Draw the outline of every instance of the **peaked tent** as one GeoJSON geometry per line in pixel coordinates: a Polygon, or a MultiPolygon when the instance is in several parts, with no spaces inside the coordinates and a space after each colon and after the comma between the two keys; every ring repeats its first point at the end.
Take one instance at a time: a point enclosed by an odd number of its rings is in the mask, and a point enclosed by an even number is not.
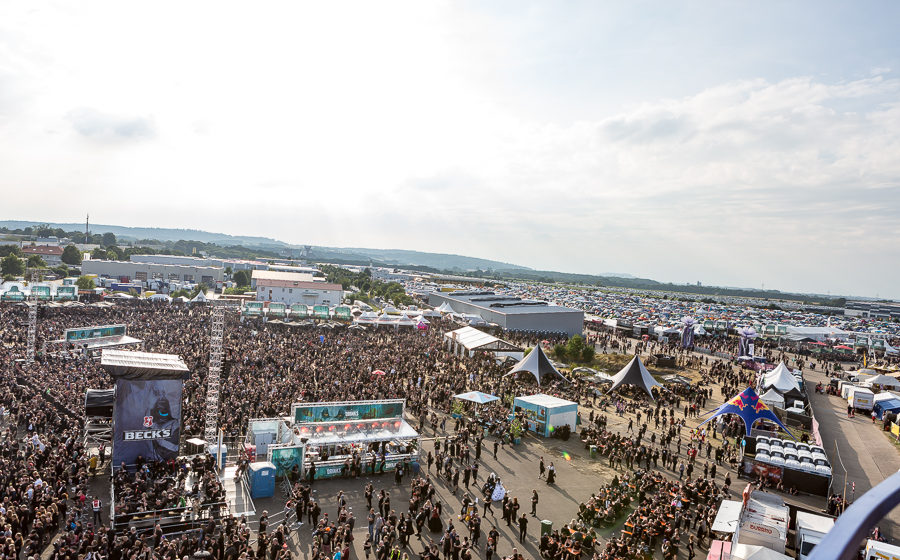
{"type": "Polygon", "coordinates": [[[454,312],[453,308],[449,305],[449,303],[445,301],[442,305],[437,308],[436,310],[441,313],[452,313],[454,312]]]}
{"type": "Polygon", "coordinates": [[[628,364],[613,377],[613,384],[609,391],[610,393],[621,385],[632,385],[643,389],[653,399],[653,395],[651,389],[655,386],[663,387],[664,386],[655,380],[640,360],[636,355],[628,364]]]}
{"type": "Polygon", "coordinates": [[[900,388],[900,381],[893,377],[882,374],[878,374],[862,382],[862,385],[866,386],[879,385],[883,387],[900,388]]]}
{"type": "Polygon", "coordinates": [[[801,392],[799,384],[791,371],[782,362],[774,369],[765,375],[763,381],[763,388],[768,389],[774,387],[779,393],[786,393],[792,391],[801,392]]]}
{"type": "Polygon", "coordinates": [[[532,351],[515,365],[505,376],[512,375],[521,372],[529,372],[534,376],[539,386],[546,375],[554,374],[565,381],[571,383],[552,364],[539,343],[532,351]]]}
{"type": "Polygon", "coordinates": [[[797,440],[778,418],[760,398],[753,388],[749,387],[726,402],[715,410],[711,416],[699,424],[698,427],[703,425],[717,417],[726,414],[736,414],[744,421],[746,436],[751,435],[752,426],[759,420],[767,420],[773,422],[790,435],[792,439],[797,440]]]}
{"type": "Polygon", "coordinates": [[[455,395],[454,398],[480,404],[483,404],[499,400],[499,397],[478,391],[470,391],[472,392],[463,393],[455,395]]]}
{"type": "Polygon", "coordinates": [[[208,298],[207,297],[203,291],[200,291],[192,300],[191,298],[191,303],[204,303],[208,302],[208,298]]]}
{"type": "Polygon", "coordinates": [[[776,390],[773,388],[767,391],[767,392],[760,396],[760,400],[770,407],[785,408],[785,400],[783,396],[776,390]]]}

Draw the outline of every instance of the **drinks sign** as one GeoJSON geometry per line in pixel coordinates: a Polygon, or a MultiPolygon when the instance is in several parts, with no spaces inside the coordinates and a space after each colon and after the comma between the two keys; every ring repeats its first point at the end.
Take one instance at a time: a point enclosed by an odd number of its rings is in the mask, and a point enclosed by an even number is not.
{"type": "Polygon", "coordinates": [[[320,403],[302,403],[292,405],[294,422],[298,424],[325,422],[337,422],[345,420],[367,420],[397,418],[402,418],[404,407],[404,399],[384,401],[367,401],[320,403]]]}

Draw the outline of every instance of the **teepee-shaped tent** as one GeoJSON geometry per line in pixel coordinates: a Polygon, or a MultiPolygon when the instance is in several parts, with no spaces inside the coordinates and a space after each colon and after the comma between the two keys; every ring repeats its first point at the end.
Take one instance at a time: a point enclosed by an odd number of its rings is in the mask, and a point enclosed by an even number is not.
{"type": "Polygon", "coordinates": [[[193,299],[191,299],[191,303],[204,303],[208,302],[208,299],[204,292],[201,289],[193,299]]]}
{"type": "Polygon", "coordinates": [[[545,376],[554,374],[567,382],[569,382],[552,364],[539,343],[532,351],[514,366],[506,375],[506,376],[521,372],[529,372],[534,376],[539,386],[545,376]]]}
{"type": "Polygon", "coordinates": [[[655,380],[640,360],[637,354],[628,364],[613,377],[613,384],[609,391],[610,392],[622,385],[632,385],[643,389],[652,399],[653,395],[651,390],[653,386],[663,387],[660,383],[655,380]]]}

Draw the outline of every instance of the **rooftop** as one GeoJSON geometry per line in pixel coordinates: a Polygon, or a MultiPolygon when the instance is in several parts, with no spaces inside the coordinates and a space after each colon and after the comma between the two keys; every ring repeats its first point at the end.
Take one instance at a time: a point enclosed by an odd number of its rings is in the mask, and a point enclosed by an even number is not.
{"type": "Polygon", "coordinates": [[[257,269],[252,271],[252,279],[258,282],[262,281],[266,281],[266,285],[270,285],[268,281],[276,280],[296,282],[313,282],[313,277],[312,273],[304,272],[295,272],[276,270],[261,270],[257,269]]]}
{"type": "Polygon", "coordinates": [[[507,314],[552,313],[576,313],[583,314],[582,310],[553,305],[544,301],[525,299],[513,296],[497,294],[489,291],[458,291],[454,292],[433,292],[438,296],[468,304],[493,312],[507,314]]]}
{"type": "Polygon", "coordinates": [[[343,288],[341,284],[337,284],[321,282],[307,281],[277,280],[279,279],[257,279],[257,286],[273,287],[294,288],[313,290],[322,290],[341,291],[343,288]]]}
{"type": "Polygon", "coordinates": [[[26,246],[22,247],[22,252],[31,255],[44,255],[61,256],[63,253],[63,248],[58,246],[42,245],[37,245],[35,246],[26,246]]]}

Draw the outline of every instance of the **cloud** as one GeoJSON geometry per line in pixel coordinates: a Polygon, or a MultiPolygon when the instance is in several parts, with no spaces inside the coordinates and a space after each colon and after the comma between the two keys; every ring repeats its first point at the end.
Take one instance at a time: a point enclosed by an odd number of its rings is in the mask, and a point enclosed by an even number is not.
{"type": "Polygon", "coordinates": [[[79,108],[69,112],[67,118],[76,132],[81,135],[92,140],[107,142],[126,141],[136,141],[155,137],[155,127],[152,119],[144,117],[124,117],[107,114],[90,108],[79,108]]]}

